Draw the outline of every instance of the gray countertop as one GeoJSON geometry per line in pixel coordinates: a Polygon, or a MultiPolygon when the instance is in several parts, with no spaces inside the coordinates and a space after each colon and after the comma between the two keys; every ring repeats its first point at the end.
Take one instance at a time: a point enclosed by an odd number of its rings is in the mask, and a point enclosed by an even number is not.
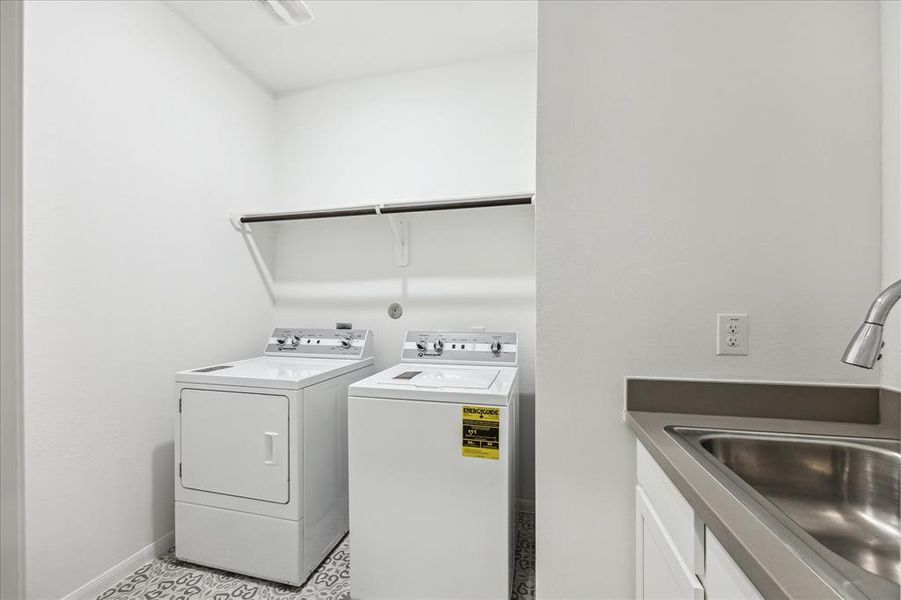
{"type": "Polygon", "coordinates": [[[767,598],[812,599],[823,600],[841,597],[818,576],[810,566],[759,520],[672,437],[663,429],[668,426],[732,429],[787,433],[797,433],[898,439],[898,424],[875,424],[738,416],[638,411],[626,410],[625,419],[640,440],[704,522],[758,589],[767,598]]]}

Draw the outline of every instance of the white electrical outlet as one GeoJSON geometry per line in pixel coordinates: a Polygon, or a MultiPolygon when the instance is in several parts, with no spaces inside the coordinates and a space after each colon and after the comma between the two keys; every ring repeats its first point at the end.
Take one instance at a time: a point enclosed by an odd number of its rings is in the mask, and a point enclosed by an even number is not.
{"type": "Polygon", "coordinates": [[[749,320],[747,314],[721,314],[717,314],[716,347],[716,355],[749,355],[749,320]]]}

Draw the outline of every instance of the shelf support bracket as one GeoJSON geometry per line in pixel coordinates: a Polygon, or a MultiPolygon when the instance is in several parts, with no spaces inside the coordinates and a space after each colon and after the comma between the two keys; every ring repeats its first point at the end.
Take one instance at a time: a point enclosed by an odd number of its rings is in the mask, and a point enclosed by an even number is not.
{"type": "Polygon", "coordinates": [[[390,215],[383,215],[387,219],[390,226],[394,237],[394,253],[396,266],[401,267],[407,267],[409,264],[409,221],[402,217],[397,217],[390,215]]]}
{"type": "Polygon", "coordinates": [[[237,231],[242,233],[245,231],[246,227],[240,220],[242,216],[242,213],[230,209],[227,213],[228,219],[233,228],[237,231]]]}
{"type": "Polygon", "coordinates": [[[274,302],[276,298],[276,293],[275,282],[264,258],[254,238],[249,225],[241,222],[241,213],[229,210],[228,215],[229,221],[235,230],[241,233],[244,242],[250,251],[254,265],[262,279],[267,293],[272,301],[274,302]]]}

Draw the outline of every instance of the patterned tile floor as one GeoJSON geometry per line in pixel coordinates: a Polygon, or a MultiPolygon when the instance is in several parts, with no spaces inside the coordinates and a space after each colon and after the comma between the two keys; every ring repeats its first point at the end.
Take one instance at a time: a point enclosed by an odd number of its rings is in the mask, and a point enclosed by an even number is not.
{"type": "MultiPolygon", "coordinates": [[[[302,587],[292,587],[181,562],[174,557],[174,549],[142,567],[100,595],[97,600],[263,600],[279,599],[302,600],[349,600],[350,574],[349,539],[345,538],[316,570],[302,587]]],[[[534,513],[518,513],[517,520],[516,565],[511,600],[533,600],[535,583],[534,513]]]]}

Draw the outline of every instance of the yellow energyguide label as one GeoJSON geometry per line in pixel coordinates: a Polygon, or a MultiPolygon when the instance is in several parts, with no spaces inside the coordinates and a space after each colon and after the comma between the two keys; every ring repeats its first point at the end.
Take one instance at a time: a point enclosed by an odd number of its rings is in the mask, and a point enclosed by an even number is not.
{"type": "Polygon", "coordinates": [[[500,408],[495,408],[479,406],[462,406],[462,456],[467,457],[498,460],[500,447],[500,408]]]}

